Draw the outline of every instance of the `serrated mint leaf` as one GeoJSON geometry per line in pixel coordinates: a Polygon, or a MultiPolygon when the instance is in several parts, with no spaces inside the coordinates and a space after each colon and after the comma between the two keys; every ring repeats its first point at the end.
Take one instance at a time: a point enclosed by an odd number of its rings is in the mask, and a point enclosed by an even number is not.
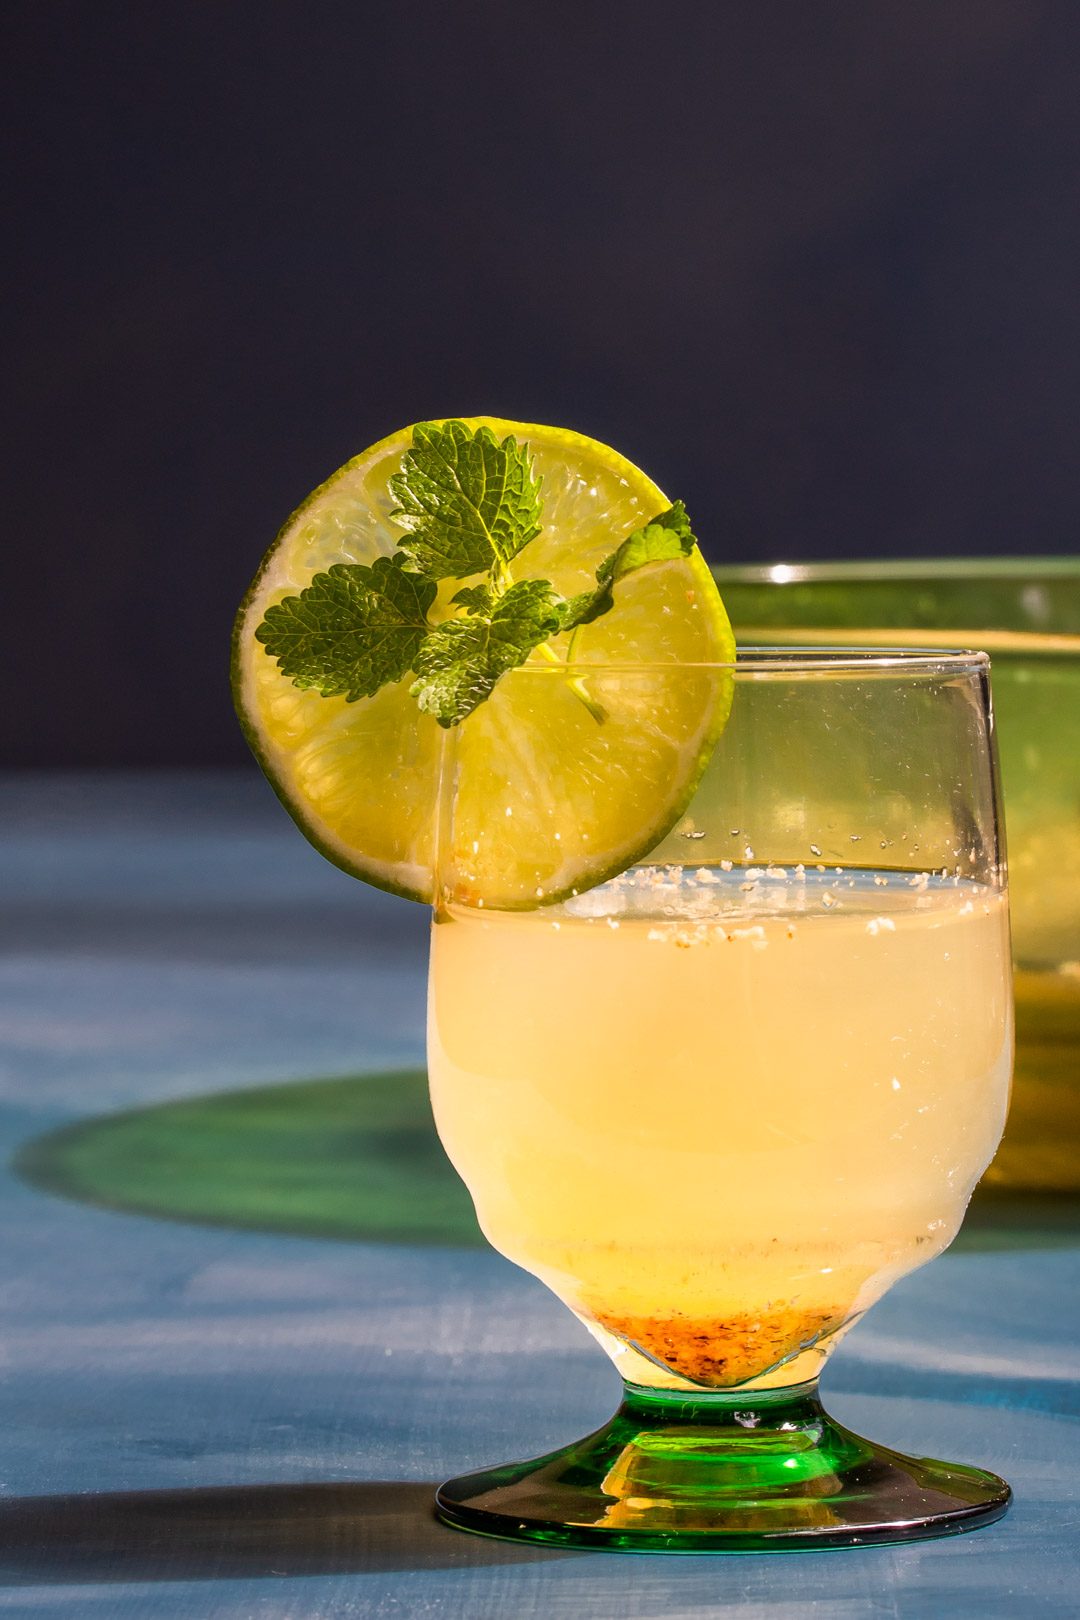
{"type": "Polygon", "coordinates": [[[474,430],[453,419],[442,424],[418,424],[413,432],[413,446],[404,454],[401,471],[389,480],[389,490],[399,505],[391,515],[410,533],[398,545],[416,570],[434,579],[467,577],[509,562],[540,530],[540,482],[535,476],[527,446],[519,446],[510,435],[500,442],[488,426],[474,430]]]}
{"type": "Polygon", "coordinates": [[[683,502],[677,501],[671,507],[631,534],[596,569],[597,586],[594,590],[582,592],[567,600],[563,609],[563,630],[569,630],[593,621],[610,610],[613,604],[613,586],[622,578],[646,564],[688,555],[696,543],[683,502]]]}
{"type": "Polygon", "coordinates": [[[461,606],[471,613],[489,613],[494,605],[496,599],[488,585],[466,586],[457,591],[451,599],[452,604],[461,606]]]}
{"type": "Polygon", "coordinates": [[[526,580],[513,585],[501,598],[493,599],[488,612],[446,621],[430,632],[419,648],[415,664],[417,678],[410,689],[420,708],[433,715],[446,728],[460,722],[488,697],[502,674],[524,663],[530,652],[561,628],[561,604],[550,583],[542,580],[526,580]]]}
{"type": "Polygon", "coordinates": [[[400,680],[413,668],[417,651],[430,628],[426,617],[438,591],[435,582],[405,569],[403,556],[377,558],[371,565],[339,564],[313,577],[307,588],[269,608],[254,634],[297,687],[317,689],[325,697],[344,695],[349,702],[374,695],[384,684],[400,680]]]}

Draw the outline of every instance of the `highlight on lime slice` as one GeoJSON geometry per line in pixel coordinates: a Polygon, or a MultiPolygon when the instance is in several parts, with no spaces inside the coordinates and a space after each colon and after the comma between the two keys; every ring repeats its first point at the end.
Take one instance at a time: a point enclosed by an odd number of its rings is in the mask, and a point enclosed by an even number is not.
{"type": "MultiPolygon", "coordinates": [[[[594,886],[647,854],[681,816],[731,709],[732,676],[714,666],[732,662],[735,645],[720,595],[700,553],[651,564],[619,581],[610,613],[543,646],[499,682],[491,697],[452,730],[444,730],[410,697],[411,676],[355,703],[295,687],[254,635],[267,609],[337,563],[367,563],[394,552],[404,531],[389,515],[396,504],[387,487],[413,440],[408,427],[354,458],[314,492],[281,529],[241,606],[233,635],[232,681],[237,710],[249,742],[276,792],[308,838],[334,863],[367,882],[420,901],[436,898],[436,839],[441,893],[460,902],[506,908],[533,907],[594,886]],[[453,809],[440,823],[439,798],[453,809]]],[[[593,587],[597,565],[628,535],[671,505],[651,480],[614,450],[567,430],[479,417],[465,420],[528,445],[542,483],[543,529],[514,562],[516,577],[548,579],[565,596],[593,587]]]]}

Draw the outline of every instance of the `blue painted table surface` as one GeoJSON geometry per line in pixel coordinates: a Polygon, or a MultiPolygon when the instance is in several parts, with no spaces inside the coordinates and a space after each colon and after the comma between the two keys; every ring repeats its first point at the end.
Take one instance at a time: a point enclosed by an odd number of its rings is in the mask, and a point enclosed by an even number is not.
{"type": "MultiPolygon", "coordinates": [[[[831,1409],[854,1428],[902,1449],[984,1464],[1012,1481],[1017,1502],[1001,1523],[959,1538],[882,1549],[719,1558],[559,1554],[461,1537],[430,1520],[430,1490],[442,1475],[549,1449],[606,1419],[619,1389],[613,1371],[578,1322],[538,1283],[491,1252],[352,1244],[176,1224],[69,1202],[29,1188],[5,1168],[0,1343],[0,1611],[13,1615],[158,1620],[322,1620],[333,1615],[655,1619],[737,1614],[751,1620],[1080,1615],[1080,1383],[1078,1247],[949,1255],[898,1285],[836,1352],[825,1379],[831,1409]],[[300,1555],[281,1527],[307,1525],[300,1555]],[[24,1556],[36,1534],[53,1553],[24,1556]]],[[[422,1063],[427,917],[422,909],[356,885],[308,849],[255,773],[7,777],[0,793],[0,1083],[5,1154],[58,1123],[145,1103],[289,1079],[422,1063]]]]}

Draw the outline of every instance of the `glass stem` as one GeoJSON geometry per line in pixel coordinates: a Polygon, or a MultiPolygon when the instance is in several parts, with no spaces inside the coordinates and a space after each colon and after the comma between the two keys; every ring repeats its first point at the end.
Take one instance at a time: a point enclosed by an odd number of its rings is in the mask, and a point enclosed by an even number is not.
{"type": "Polygon", "coordinates": [[[637,1417],[659,1422],[676,1421],[682,1423],[731,1426],[747,1431],[767,1427],[812,1424],[820,1420],[823,1413],[816,1379],[785,1387],[761,1389],[676,1389],[647,1387],[623,1381],[623,1408],[637,1417]]]}
{"type": "Polygon", "coordinates": [[[698,1487],[708,1481],[709,1489],[745,1491],[751,1480],[757,1488],[793,1487],[853,1467],[870,1455],[870,1447],[831,1419],[821,1405],[816,1380],[785,1388],[756,1390],[692,1391],[657,1390],[627,1384],[615,1423],[635,1435],[638,1448],[647,1434],[646,1447],[656,1459],[678,1455],[684,1464],[692,1464],[698,1487]]]}
{"type": "Polygon", "coordinates": [[[888,1542],[949,1533],[998,1518],[1008,1505],[1009,1489],[996,1475],[876,1447],[832,1420],[822,1407],[814,1381],[782,1388],[758,1390],[661,1390],[628,1384],[616,1415],[595,1432],[544,1457],[486,1470],[446,1483],[436,1497],[441,1518],[460,1527],[553,1545],[664,1552],[741,1551],[888,1542]]]}

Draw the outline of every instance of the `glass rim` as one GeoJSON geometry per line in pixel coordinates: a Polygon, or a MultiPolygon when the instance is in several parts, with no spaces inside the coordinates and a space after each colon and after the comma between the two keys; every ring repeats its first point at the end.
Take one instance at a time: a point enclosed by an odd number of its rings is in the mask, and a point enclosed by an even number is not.
{"type": "Polygon", "coordinates": [[[508,672],[512,675],[577,676],[623,673],[663,674],[678,670],[716,671],[740,675],[796,675],[802,673],[938,673],[950,675],[989,671],[990,655],[983,650],[895,645],[874,646],[765,643],[738,646],[734,660],[687,659],[590,661],[582,659],[560,665],[529,664],[508,672]]]}
{"type": "Polygon", "coordinates": [[[854,560],[726,564],[711,564],[713,575],[723,583],[767,585],[861,581],[902,582],[924,579],[961,582],[970,580],[1034,582],[1057,578],[1080,579],[1080,556],[1055,556],[1021,557],[906,558],[878,561],[854,560]]]}

